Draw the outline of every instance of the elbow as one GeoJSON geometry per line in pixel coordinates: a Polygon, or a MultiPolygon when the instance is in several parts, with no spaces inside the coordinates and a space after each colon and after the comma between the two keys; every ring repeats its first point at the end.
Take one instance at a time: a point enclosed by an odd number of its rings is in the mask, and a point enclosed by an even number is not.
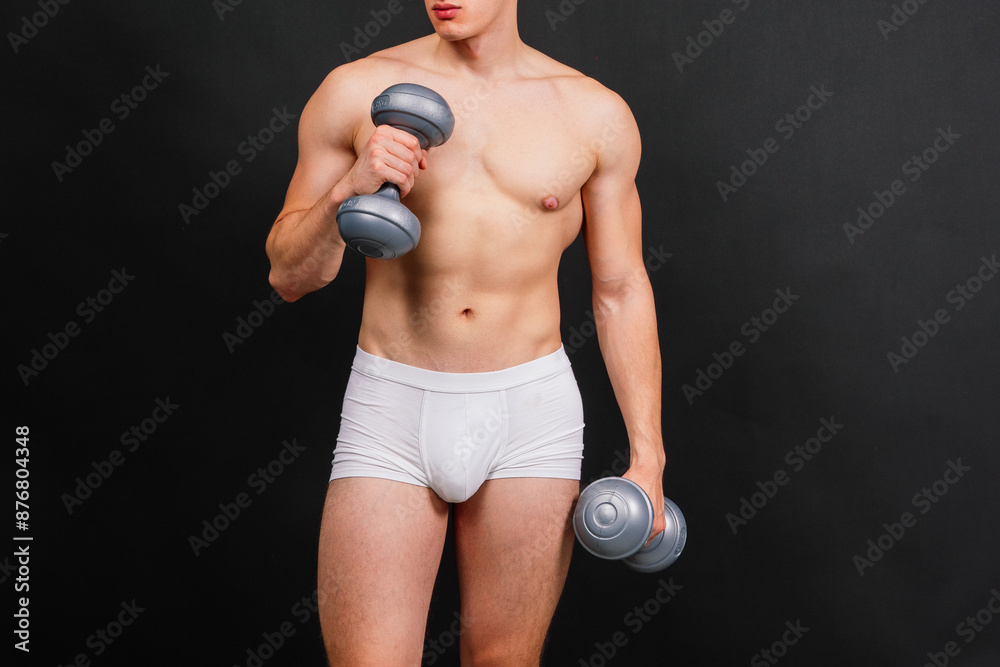
{"type": "Polygon", "coordinates": [[[290,281],[281,277],[276,271],[272,269],[269,275],[269,283],[282,300],[288,303],[294,302],[301,298],[305,293],[295,283],[298,281],[290,281]]]}
{"type": "Polygon", "coordinates": [[[644,271],[634,273],[611,279],[594,282],[592,300],[595,319],[605,319],[613,315],[627,305],[639,300],[652,299],[652,290],[648,277],[644,271]]]}

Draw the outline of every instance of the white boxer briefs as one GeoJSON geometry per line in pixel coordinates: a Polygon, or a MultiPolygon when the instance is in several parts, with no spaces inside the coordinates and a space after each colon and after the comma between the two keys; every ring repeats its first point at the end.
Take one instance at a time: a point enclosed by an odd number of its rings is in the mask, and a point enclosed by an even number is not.
{"type": "Polygon", "coordinates": [[[583,411],[579,389],[563,346],[554,353],[507,369],[476,373],[446,373],[418,368],[371,355],[358,348],[344,399],[340,432],[335,450],[330,480],[348,477],[375,477],[430,487],[446,502],[462,502],[471,497],[486,479],[529,477],[580,479],[583,450],[583,411]]]}

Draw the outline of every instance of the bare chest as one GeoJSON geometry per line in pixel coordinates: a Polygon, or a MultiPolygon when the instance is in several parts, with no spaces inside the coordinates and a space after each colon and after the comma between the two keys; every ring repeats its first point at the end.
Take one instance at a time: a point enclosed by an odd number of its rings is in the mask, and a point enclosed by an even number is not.
{"type": "Polygon", "coordinates": [[[506,201],[510,206],[553,211],[579,204],[578,192],[594,170],[594,155],[583,130],[571,121],[560,101],[540,84],[527,84],[501,92],[495,87],[481,86],[477,89],[451,87],[442,81],[439,91],[447,99],[456,117],[454,133],[444,145],[429,150],[428,169],[420,174],[409,197],[413,206],[422,208],[431,204],[429,200],[448,195],[491,202],[506,201]]]}
{"type": "Polygon", "coordinates": [[[432,178],[465,183],[471,187],[490,187],[524,204],[541,204],[549,197],[554,197],[560,208],[571,201],[593,170],[593,157],[586,144],[554,104],[528,98],[517,100],[491,101],[468,113],[459,112],[453,137],[434,158],[432,178]]]}

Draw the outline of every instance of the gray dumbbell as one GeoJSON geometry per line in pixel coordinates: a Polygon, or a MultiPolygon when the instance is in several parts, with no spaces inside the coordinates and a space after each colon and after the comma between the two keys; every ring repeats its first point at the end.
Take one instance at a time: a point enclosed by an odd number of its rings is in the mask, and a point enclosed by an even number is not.
{"type": "Polygon", "coordinates": [[[666,527],[647,548],[643,546],[652,531],[654,516],[652,503],[641,487],[630,480],[620,477],[608,477],[596,481],[586,487],[581,493],[574,516],[573,525],[578,540],[589,553],[604,559],[624,561],[630,568],[642,572],[655,572],[666,568],[678,558],[685,545],[687,536],[686,521],[678,506],[668,499],[664,499],[666,527]]]}
{"type": "MultiPolygon", "coordinates": [[[[350,197],[339,207],[336,217],[340,233],[347,245],[368,257],[390,259],[404,254],[416,247],[420,237],[420,223],[414,214],[400,202],[400,192],[397,184],[385,183],[375,194],[350,197]]],[[[417,138],[422,149],[437,146],[447,141],[453,131],[455,118],[446,101],[436,92],[418,84],[400,83],[389,87],[372,102],[371,117],[376,126],[387,124],[410,133],[417,138]]]]}

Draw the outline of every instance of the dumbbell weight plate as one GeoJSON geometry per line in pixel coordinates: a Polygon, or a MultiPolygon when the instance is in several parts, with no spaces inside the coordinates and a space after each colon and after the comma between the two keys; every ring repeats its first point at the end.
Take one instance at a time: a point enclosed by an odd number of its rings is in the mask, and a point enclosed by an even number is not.
{"type": "Polygon", "coordinates": [[[640,550],[652,531],[653,517],[653,507],[648,497],[638,484],[620,477],[608,477],[594,482],[584,489],[578,502],[578,508],[574,515],[574,530],[581,545],[589,552],[597,557],[616,560],[628,557],[640,550]]]}
{"type": "Polygon", "coordinates": [[[389,260],[412,250],[419,242],[421,229],[416,216],[399,202],[399,190],[395,185],[386,183],[375,195],[365,195],[348,198],[337,211],[337,222],[341,235],[351,248],[369,257],[389,260]]]}
{"type": "Polygon", "coordinates": [[[422,149],[441,145],[449,138],[454,128],[455,118],[449,106],[442,96],[430,89],[418,84],[403,83],[390,86],[372,102],[371,119],[376,126],[386,124],[405,130],[417,138],[422,149]]]}
{"type": "Polygon", "coordinates": [[[664,531],[657,536],[649,547],[642,548],[636,553],[624,559],[625,564],[634,570],[645,573],[650,573],[662,570],[671,565],[680,555],[686,543],[687,537],[686,521],[679,507],[673,501],[664,498],[664,509],[666,524],[664,531]]]}

